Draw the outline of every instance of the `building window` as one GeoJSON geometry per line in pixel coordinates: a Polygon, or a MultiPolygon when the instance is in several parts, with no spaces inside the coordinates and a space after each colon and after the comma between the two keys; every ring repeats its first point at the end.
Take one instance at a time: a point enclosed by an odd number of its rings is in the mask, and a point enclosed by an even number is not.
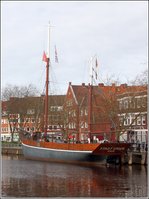
{"type": "Polygon", "coordinates": [[[122,120],[124,120],[122,116],[119,118],[120,124],[121,127],[124,123],[124,121],[122,120]]]}
{"type": "Polygon", "coordinates": [[[54,129],[57,129],[57,127],[58,126],[54,125],[54,129]]]}
{"type": "Polygon", "coordinates": [[[51,106],[50,109],[50,111],[54,111],[52,112],[57,111],[61,111],[62,109],[62,107],[60,106],[51,106]]]}
{"type": "Polygon", "coordinates": [[[6,124],[6,119],[1,119],[1,124],[6,124]]]}
{"type": "Polygon", "coordinates": [[[73,128],[73,124],[71,123],[69,123],[69,129],[72,129],[73,128]]]}
{"type": "Polygon", "coordinates": [[[136,116],[133,114],[132,113],[131,120],[132,125],[135,125],[136,123],[136,116]]]}
{"type": "Polygon", "coordinates": [[[119,109],[122,110],[123,108],[123,102],[121,101],[119,101],[119,109]]]}
{"type": "Polygon", "coordinates": [[[31,127],[31,130],[34,131],[35,131],[35,127],[31,127]]]}
{"type": "Polygon", "coordinates": [[[67,106],[72,106],[72,100],[68,100],[70,101],[67,101],[67,106]]]}
{"type": "Polygon", "coordinates": [[[126,117],[125,119],[124,117],[124,125],[127,125],[125,126],[130,125],[130,118],[126,117]]]}
{"type": "Polygon", "coordinates": [[[35,123],[35,119],[33,117],[31,120],[32,123],[35,123]]]}
{"type": "Polygon", "coordinates": [[[141,118],[139,116],[137,119],[137,125],[141,125],[141,118]]]}
{"type": "Polygon", "coordinates": [[[33,109],[27,109],[27,114],[35,114],[35,110],[33,109]]]}
{"type": "Polygon", "coordinates": [[[27,123],[29,123],[30,122],[30,118],[26,118],[25,121],[27,123]]]}
{"type": "Polygon", "coordinates": [[[128,109],[128,100],[125,100],[124,103],[124,108],[127,109],[128,109]]]}
{"type": "Polygon", "coordinates": [[[70,128],[72,129],[76,128],[76,123],[70,123],[70,128]]]}
{"type": "Polygon", "coordinates": [[[88,115],[88,110],[86,108],[84,114],[87,115],[88,115]]]}
{"type": "Polygon", "coordinates": [[[141,98],[137,98],[137,108],[140,108],[141,106],[141,98]]]}
{"type": "Polygon", "coordinates": [[[88,128],[88,125],[86,121],[85,124],[85,128],[88,128]]]}
{"type": "Polygon", "coordinates": [[[74,109],[72,112],[72,116],[75,117],[76,115],[76,113],[74,109]]]}
{"type": "Polygon", "coordinates": [[[63,109],[62,105],[61,107],[60,105],[58,108],[57,106],[57,111],[62,111],[63,109]]]}
{"type": "Polygon", "coordinates": [[[130,125],[130,118],[128,118],[127,121],[127,125],[130,125]]]}
{"type": "Polygon", "coordinates": [[[82,123],[82,127],[80,128],[84,128],[84,123],[82,123]]]}
{"type": "Polygon", "coordinates": [[[80,128],[84,128],[84,122],[82,120],[80,123],[80,128]]]}
{"type": "Polygon", "coordinates": [[[83,109],[81,109],[80,114],[80,116],[83,116],[83,109]]]}
{"type": "Polygon", "coordinates": [[[50,125],[48,127],[50,131],[52,128],[52,126],[50,125]]]}
{"type": "Polygon", "coordinates": [[[135,108],[135,103],[134,99],[131,99],[130,104],[130,108],[135,108]]]}
{"type": "Polygon", "coordinates": [[[142,97],[142,107],[147,107],[147,98],[146,97],[142,97]]]}
{"type": "Polygon", "coordinates": [[[142,125],[146,125],[146,117],[144,116],[142,116],[142,125]]]}

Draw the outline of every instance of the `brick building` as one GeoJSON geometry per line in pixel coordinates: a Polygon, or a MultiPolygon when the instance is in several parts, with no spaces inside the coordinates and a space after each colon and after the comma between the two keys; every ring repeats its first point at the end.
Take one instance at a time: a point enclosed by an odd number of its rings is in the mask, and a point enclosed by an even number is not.
{"type": "Polygon", "coordinates": [[[130,90],[118,96],[119,110],[120,126],[122,130],[121,140],[125,140],[136,143],[140,143],[142,142],[147,143],[148,130],[147,121],[147,88],[142,86],[143,87],[137,87],[137,90],[134,92],[131,91],[133,90],[130,90]]]}
{"type": "MultiPolygon", "coordinates": [[[[23,97],[25,98],[11,97],[8,101],[2,102],[2,110],[1,131],[1,136],[4,140],[8,140],[10,141],[13,134],[14,136],[18,132],[18,128],[21,128],[28,132],[41,131],[43,131],[44,127],[44,96],[39,96],[41,97],[23,97]]],[[[63,121],[62,116],[63,106],[65,95],[51,95],[53,96],[49,96],[49,105],[48,132],[60,131],[63,126],[63,121]]]]}
{"type": "MultiPolygon", "coordinates": [[[[147,86],[129,86],[126,84],[122,84],[118,86],[114,84],[107,86],[101,83],[96,86],[85,85],[84,83],[81,85],[72,85],[70,82],[68,88],[66,95],[57,95],[49,96],[48,133],[61,132],[65,138],[73,138],[80,141],[88,141],[88,138],[95,141],[106,139],[113,141],[120,138],[120,140],[131,140],[134,133],[129,133],[134,129],[133,132],[137,129],[147,129],[147,86]],[[134,116],[135,120],[132,125],[131,121],[134,116]]],[[[12,131],[17,131],[17,128],[22,128],[28,132],[35,131],[43,131],[44,127],[44,96],[37,97],[11,98],[6,102],[2,102],[2,110],[1,131],[2,135],[6,134],[10,137],[12,131]]]]}
{"type": "MultiPolygon", "coordinates": [[[[114,141],[119,138],[119,135],[123,135],[127,126],[121,124],[121,114],[120,104],[123,97],[131,93],[136,98],[138,98],[138,93],[141,92],[144,96],[143,92],[147,92],[147,86],[129,86],[126,84],[121,84],[119,87],[114,84],[110,86],[106,86],[101,83],[96,86],[85,85],[84,83],[81,85],[72,85],[70,82],[68,88],[64,105],[64,111],[65,119],[64,123],[67,134],[73,136],[77,140],[86,140],[89,138],[92,140],[98,138],[98,140],[108,139],[109,140],[114,141]]],[[[147,113],[147,101],[144,101],[144,109],[141,111],[147,113]]],[[[143,122],[147,124],[147,115],[142,117],[145,121],[143,122]]],[[[147,97],[145,94],[145,100],[147,97]]]]}

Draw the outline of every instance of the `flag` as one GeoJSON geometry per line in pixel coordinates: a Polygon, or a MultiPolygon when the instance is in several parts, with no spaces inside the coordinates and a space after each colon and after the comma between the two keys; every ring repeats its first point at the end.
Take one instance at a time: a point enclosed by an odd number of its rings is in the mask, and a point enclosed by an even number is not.
{"type": "Polygon", "coordinates": [[[44,50],[43,55],[42,61],[47,62],[47,57],[45,52],[44,50]]]}
{"type": "Polygon", "coordinates": [[[58,63],[58,59],[56,45],[55,48],[55,62],[58,63]]]}
{"type": "Polygon", "coordinates": [[[96,66],[97,68],[98,66],[98,62],[96,57],[96,64],[95,62],[96,66]]]}
{"type": "Polygon", "coordinates": [[[97,81],[97,72],[95,73],[96,79],[97,81]]]}
{"type": "Polygon", "coordinates": [[[97,81],[97,75],[98,77],[97,73],[97,69],[98,65],[97,57],[95,63],[96,69],[95,73],[96,79],[97,81]]]}

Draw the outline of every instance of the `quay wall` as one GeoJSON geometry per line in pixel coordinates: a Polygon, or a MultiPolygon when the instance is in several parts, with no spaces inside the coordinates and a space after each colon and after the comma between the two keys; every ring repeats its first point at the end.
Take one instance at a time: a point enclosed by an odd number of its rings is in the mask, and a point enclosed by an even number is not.
{"type": "Polygon", "coordinates": [[[18,143],[8,143],[10,142],[6,143],[1,142],[1,153],[4,154],[10,154],[19,155],[23,155],[22,146],[18,143]]]}
{"type": "Polygon", "coordinates": [[[19,155],[23,155],[22,147],[2,147],[1,152],[2,150],[2,154],[10,154],[19,155]]]}
{"type": "Polygon", "coordinates": [[[147,154],[148,156],[147,152],[143,151],[141,152],[129,152],[128,154],[128,158],[127,156],[128,160],[128,164],[130,165],[135,164],[139,164],[143,165],[148,164],[147,159],[148,159],[147,154]]]}

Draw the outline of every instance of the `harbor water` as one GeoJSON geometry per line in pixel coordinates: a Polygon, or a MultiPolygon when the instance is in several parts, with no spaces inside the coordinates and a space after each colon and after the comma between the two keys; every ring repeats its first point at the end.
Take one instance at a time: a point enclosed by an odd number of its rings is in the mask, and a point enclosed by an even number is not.
{"type": "Polygon", "coordinates": [[[71,164],[53,163],[37,161],[27,160],[21,155],[2,155],[2,197],[119,197],[147,197],[148,192],[147,185],[147,166],[141,165],[130,165],[132,166],[124,165],[120,167],[112,165],[112,166],[107,167],[104,165],[97,167],[73,165],[71,164]]]}

